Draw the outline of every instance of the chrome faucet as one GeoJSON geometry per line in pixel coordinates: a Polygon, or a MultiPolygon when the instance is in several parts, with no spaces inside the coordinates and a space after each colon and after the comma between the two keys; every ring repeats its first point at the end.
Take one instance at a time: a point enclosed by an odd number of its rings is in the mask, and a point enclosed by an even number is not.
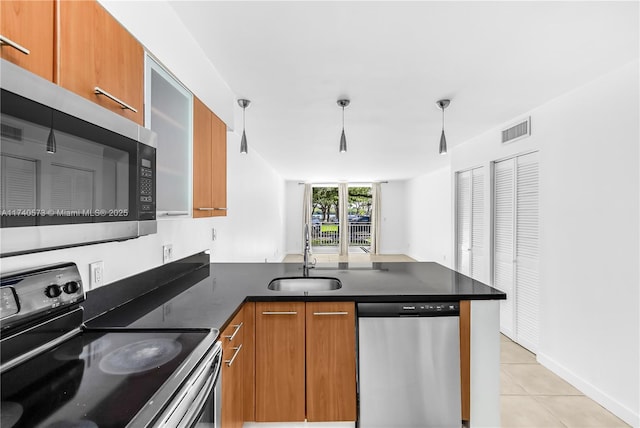
{"type": "Polygon", "coordinates": [[[309,258],[310,244],[310,240],[309,227],[307,222],[305,225],[304,233],[305,241],[303,259],[303,276],[309,276],[309,269],[313,268],[315,264],[315,260],[310,267],[309,258]]]}

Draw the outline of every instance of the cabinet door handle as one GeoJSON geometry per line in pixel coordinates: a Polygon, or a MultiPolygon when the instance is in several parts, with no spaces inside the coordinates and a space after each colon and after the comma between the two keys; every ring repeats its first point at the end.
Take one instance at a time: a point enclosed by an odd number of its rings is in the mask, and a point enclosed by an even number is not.
{"type": "Polygon", "coordinates": [[[138,113],[137,109],[136,109],[108,92],[96,86],[94,89],[94,93],[97,95],[103,95],[108,98],[120,105],[123,109],[127,109],[135,113],[138,113]]]}
{"type": "Polygon", "coordinates": [[[0,35],[0,44],[9,46],[17,50],[26,55],[30,55],[30,51],[26,48],[15,42],[9,39],[4,36],[0,35]]]}
{"type": "Polygon", "coordinates": [[[347,315],[350,313],[348,312],[314,312],[313,315],[316,316],[322,316],[339,315],[347,315]]]}
{"type": "Polygon", "coordinates": [[[230,360],[225,360],[225,362],[227,365],[227,367],[231,367],[231,366],[242,348],[242,344],[241,343],[238,347],[234,347],[235,353],[234,354],[230,360]]]}
{"type": "Polygon", "coordinates": [[[202,211],[209,211],[220,210],[225,211],[228,209],[226,208],[219,208],[213,207],[215,208],[203,207],[199,207],[201,208],[197,208],[197,210],[202,211]]]}
{"type": "Polygon", "coordinates": [[[162,214],[160,215],[169,216],[180,216],[187,215],[190,213],[187,211],[171,211],[162,214]]]}
{"type": "Polygon", "coordinates": [[[265,311],[267,312],[262,312],[263,315],[297,315],[298,312],[296,311],[265,311]]]}
{"type": "Polygon", "coordinates": [[[235,325],[234,326],[235,330],[232,335],[226,335],[225,337],[229,339],[229,341],[232,341],[236,335],[240,330],[243,325],[243,322],[239,323],[241,324],[235,325]]]}

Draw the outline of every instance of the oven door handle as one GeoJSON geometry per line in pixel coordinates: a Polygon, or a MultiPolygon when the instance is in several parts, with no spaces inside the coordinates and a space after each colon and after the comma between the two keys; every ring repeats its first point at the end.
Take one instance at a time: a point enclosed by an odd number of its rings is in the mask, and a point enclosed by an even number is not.
{"type": "Polygon", "coordinates": [[[209,379],[204,387],[200,391],[195,398],[192,406],[190,406],[188,411],[180,422],[177,428],[193,428],[197,423],[203,411],[203,407],[206,403],[215,386],[217,379],[217,373],[209,379]]]}
{"type": "Polygon", "coordinates": [[[157,427],[172,427],[183,428],[192,427],[201,413],[202,409],[213,389],[219,377],[222,361],[222,353],[220,349],[220,342],[218,342],[213,351],[207,358],[206,361],[197,372],[192,375],[188,385],[181,391],[180,396],[174,400],[175,404],[167,411],[159,424],[155,425],[157,427]]]}

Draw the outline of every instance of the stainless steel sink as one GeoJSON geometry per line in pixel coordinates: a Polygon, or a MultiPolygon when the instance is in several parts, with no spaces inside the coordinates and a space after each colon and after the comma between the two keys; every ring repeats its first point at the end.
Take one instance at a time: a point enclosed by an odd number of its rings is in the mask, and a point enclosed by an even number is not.
{"type": "Polygon", "coordinates": [[[311,292],[336,290],[342,288],[342,284],[339,279],[330,277],[284,277],[274,279],[269,283],[268,288],[269,290],[278,291],[301,292],[299,291],[311,292]]]}

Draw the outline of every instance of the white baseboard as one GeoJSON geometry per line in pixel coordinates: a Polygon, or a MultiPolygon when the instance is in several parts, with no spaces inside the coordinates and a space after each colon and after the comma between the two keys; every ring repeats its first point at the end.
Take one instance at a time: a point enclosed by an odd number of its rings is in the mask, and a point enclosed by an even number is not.
{"type": "Polygon", "coordinates": [[[604,407],[618,417],[633,427],[640,427],[640,414],[627,407],[597,387],[579,376],[543,353],[539,352],[537,355],[537,361],[542,365],[564,379],[586,395],[604,407]]]}

